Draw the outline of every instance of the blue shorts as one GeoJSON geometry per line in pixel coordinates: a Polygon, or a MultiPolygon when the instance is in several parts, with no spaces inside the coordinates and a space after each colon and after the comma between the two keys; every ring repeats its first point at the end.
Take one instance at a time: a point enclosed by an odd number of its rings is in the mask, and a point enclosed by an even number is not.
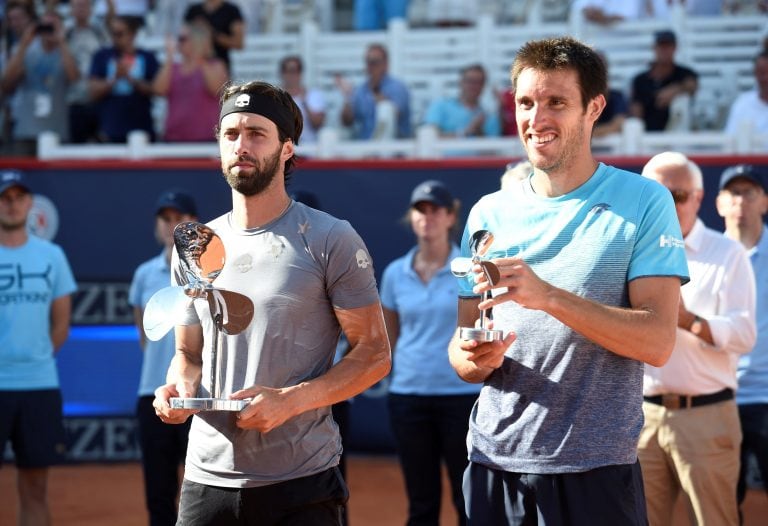
{"type": "Polygon", "coordinates": [[[263,526],[289,525],[312,526],[341,526],[343,513],[349,492],[337,466],[317,474],[253,488],[227,488],[204,485],[184,479],[182,486],[177,526],[245,526],[256,524],[263,526]]]}
{"type": "Polygon", "coordinates": [[[492,469],[477,463],[470,463],[464,475],[464,493],[469,526],[506,525],[525,525],[556,526],[568,524],[598,526],[644,526],[648,525],[642,476],[640,465],[636,464],[607,466],[580,473],[548,474],[533,474],[513,473],[492,469]]]}
{"type": "MultiPolygon", "coordinates": [[[[18,468],[42,468],[62,463],[66,449],[61,390],[57,389],[13,391],[0,391],[0,451],[4,450],[6,442],[10,440],[15,457],[15,463],[18,468]]],[[[2,454],[0,454],[0,465],[2,462],[2,454]]]]}

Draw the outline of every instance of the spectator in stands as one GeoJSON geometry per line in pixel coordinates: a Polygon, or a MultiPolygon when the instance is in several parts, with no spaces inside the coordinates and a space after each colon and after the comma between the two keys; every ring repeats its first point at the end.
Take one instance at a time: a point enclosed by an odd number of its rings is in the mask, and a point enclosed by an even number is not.
{"type": "Polygon", "coordinates": [[[441,503],[441,465],[445,463],[450,484],[452,502],[459,517],[458,525],[466,524],[462,486],[463,473],[467,465],[466,439],[470,413],[482,386],[464,382],[455,374],[448,360],[448,345],[457,325],[456,297],[459,291],[458,282],[451,272],[451,261],[461,254],[454,240],[460,204],[441,181],[429,180],[418,185],[413,189],[407,214],[408,225],[415,235],[417,244],[408,253],[389,264],[384,271],[381,286],[381,299],[387,331],[393,351],[393,364],[388,401],[389,414],[408,498],[408,525],[439,525],[441,503]]]}
{"type": "Polygon", "coordinates": [[[210,30],[208,24],[194,23],[184,25],[180,30],[175,43],[173,37],[168,37],[166,43],[166,58],[153,83],[154,93],[167,98],[167,108],[164,133],[164,140],[172,142],[206,142],[214,140],[213,130],[218,121],[219,107],[218,95],[222,87],[228,81],[228,74],[225,63],[214,55],[210,30]],[[177,48],[181,61],[176,63],[175,59],[177,48]]]}
{"type": "Polygon", "coordinates": [[[459,97],[449,97],[437,99],[430,104],[426,112],[425,123],[436,127],[440,135],[446,137],[467,137],[500,136],[500,126],[498,110],[488,111],[481,106],[480,100],[486,81],[486,72],[481,64],[472,64],[462,69],[460,73],[459,97]]]}
{"type": "Polygon", "coordinates": [[[109,24],[113,46],[100,49],[94,57],[91,65],[89,87],[92,98],[99,102],[99,139],[105,142],[125,142],[130,131],[139,130],[146,132],[153,140],[155,135],[151,112],[152,82],[158,70],[158,62],[153,52],[135,47],[135,40],[137,28],[130,19],[117,16],[109,24]]]}
{"type": "Polygon", "coordinates": [[[670,116],[670,105],[675,97],[682,95],[693,96],[698,88],[698,76],[693,70],[675,63],[674,58],[677,46],[677,41],[674,32],[667,30],[656,32],[654,46],[655,60],[647,71],[640,73],[633,79],[630,112],[632,116],[637,117],[643,120],[647,131],[663,131],[667,126],[670,116]]]}
{"type": "Polygon", "coordinates": [[[17,155],[35,155],[37,136],[44,131],[51,131],[56,133],[62,141],[69,141],[69,124],[68,107],[66,98],[69,86],[80,77],[76,62],[71,53],[64,34],[61,18],[54,10],[44,14],[36,25],[27,26],[24,33],[8,63],[1,80],[3,93],[18,92],[18,103],[14,108],[14,123],[12,131],[12,152],[17,155]]]}
{"type": "Polygon", "coordinates": [[[301,111],[304,123],[304,127],[298,143],[303,144],[308,144],[317,142],[317,133],[324,124],[326,115],[326,101],[322,91],[312,88],[308,88],[304,85],[302,77],[303,73],[303,62],[300,56],[292,55],[284,58],[280,61],[279,70],[282,87],[291,95],[301,111]]]}
{"type": "MultiPolygon", "coordinates": [[[[3,284],[0,296],[0,451],[4,451],[9,440],[14,451],[17,470],[16,484],[18,496],[17,513],[19,525],[49,525],[51,520],[47,496],[48,467],[60,463],[65,449],[65,431],[63,425],[63,406],[55,355],[68,337],[70,325],[71,295],[77,287],[65,254],[59,246],[30,234],[26,225],[34,202],[29,185],[24,175],[15,170],[0,171],[0,266],[3,270],[3,284]]],[[[9,506],[7,494],[4,506],[9,506]]]]}
{"type": "Polygon", "coordinates": [[[5,59],[9,58],[14,49],[24,33],[26,27],[35,22],[37,18],[34,3],[21,0],[9,0],[5,6],[3,26],[4,49],[6,53],[5,59]]]}
{"type": "Polygon", "coordinates": [[[515,103],[515,94],[512,88],[510,87],[502,90],[494,91],[498,102],[502,136],[517,136],[516,112],[515,103]]]}
{"type": "Polygon", "coordinates": [[[716,201],[718,212],[725,222],[725,235],[741,243],[747,251],[755,275],[757,298],[756,310],[757,326],[757,340],[751,352],[740,357],[737,370],[738,386],[736,397],[742,430],[741,457],[737,495],[739,506],[744,502],[747,490],[748,461],[751,455],[755,456],[765,491],[768,492],[768,250],[768,230],[763,219],[768,209],[768,198],[766,194],[766,179],[751,165],[736,165],[725,170],[720,179],[720,192],[716,201]]]}
{"type": "Polygon", "coordinates": [[[372,44],[366,49],[365,58],[367,81],[353,89],[343,78],[337,77],[336,82],[345,99],[341,115],[342,124],[354,127],[353,136],[358,139],[384,138],[389,137],[406,138],[412,136],[412,129],[410,103],[410,95],[405,84],[388,74],[388,52],[382,44],[372,44]]]}
{"type": "Polygon", "coordinates": [[[141,449],[146,505],[149,517],[149,524],[153,526],[171,526],[176,523],[177,515],[176,502],[180,486],[179,475],[179,466],[185,459],[190,420],[178,426],[168,426],[157,417],[153,408],[154,390],[165,384],[165,374],[175,353],[175,340],[172,331],[157,341],[148,340],[144,331],[143,318],[144,310],[151,297],[160,290],[169,286],[171,282],[170,266],[174,243],[174,229],[180,223],[187,221],[197,221],[197,209],[193,198],[184,191],[174,189],[162,192],[155,206],[155,237],[162,246],[162,252],[139,266],[134,274],[130,287],[128,301],[133,310],[143,357],[136,409],[139,445],[141,449]]]}
{"type": "Polygon", "coordinates": [[[634,20],[644,18],[648,16],[648,12],[646,0],[626,0],[622,1],[610,0],[575,0],[571,6],[572,13],[576,14],[580,13],[587,21],[602,25],[610,25],[627,20],[634,20]]]}
{"type": "MultiPolygon", "coordinates": [[[[628,113],[628,106],[627,101],[624,95],[621,91],[609,87],[608,91],[605,95],[606,105],[595,124],[593,131],[593,137],[601,137],[615,133],[621,133],[625,119],[628,113]]],[[[600,52],[598,53],[608,69],[608,60],[604,53],[600,52]]]]}
{"type": "MultiPolygon", "coordinates": [[[[760,135],[768,137],[768,50],[762,50],[754,60],[755,88],[739,95],[732,104],[725,127],[725,132],[729,134],[736,134],[744,126],[751,127],[750,135],[760,135]]],[[[764,142],[768,146],[768,139],[764,142]]]]}
{"type": "Polygon", "coordinates": [[[89,77],[91,61],[96,52],[107,44],[108,38],[105,29],[100,25],[92,22],[92,0],[70,0],[70,14],[72,18],[72,24],[66,32],[67,42],[78,66],[80,77],[77,82],[71,85],[67,98],[69,109],[70,141],[74,143],[82,143],[96,140],[98,129],[98,109],[91,99],[89,91],[89,77]]]}
{"type": "Polygon", "coordinates": [[[95,12],[98,17],[103,20],[108,27],[113,19],[117,16],[129,21],[133,27],[137,30],[145,26],[146,22],[146,15],[149,14],[152,0],[99,0],[95,8],[95,12]]]}
{"type": "MultiPolygon", "coordinates": [[[[2,25],[3,34],[2,35],[3,41],[0,47],[3,51],[0,57],[0,76],[6,68],[11,56],[27,27],[36,23],[37,17],[33,2],[21,0],[9,0],[4,9],[5,18],[2,25]]],[[[0,143],[5,153],[10,153],[11,133],[13,125],[13,116],[20,97],[16,94],[6,93],[2,88],[2,83],[0,83],[0,134],[0,143]]]]}
{"type": "Polygon", "coordinates": [[[372,30],[385,29],[390,21],[396,18],[406,19],[407,15],[409,0],[354,0],[354,28],[357,30],[372,30]]]}
{"type": "MultiPolygon", "coordinates": [[[[737,385],[735,364],[738,357],[750,351],[755,343],[755,281],[748,257],[740,244],[705,226],[698,215],[704,192],[701,172],[697,165],[679,152],[664,152],[653,157],[643,169],[643,175],[659,182],[668,188],[672,195],[683,236],[691,281],[681,288],[674,349],[667,363],[659,368],[646,364],[643,383],[643,403],[644,423],[638,444],[638,455],[641,465],[650,525],[670,524],[676,500],[681,491],[696,524],[737,525],[738,521],[736,491],[739,469],[739,447],[742,437],[734,395],[737,385]]],[[[676,243],[662,238],[660,243],[676,243]]]]}
{"type": "Polygon", "coordinates": [[[185,14],[184,19],[187,22],[203,21],[209,24],[212,32],[215,55],[224,61],[230,74],[232,70],[231,65],[230,50],[237,49],[243,49],[244,45],[245,24],[242,14],[238,6],[225,0],[203,0],[205,1],[190,5],[185,14]]]}

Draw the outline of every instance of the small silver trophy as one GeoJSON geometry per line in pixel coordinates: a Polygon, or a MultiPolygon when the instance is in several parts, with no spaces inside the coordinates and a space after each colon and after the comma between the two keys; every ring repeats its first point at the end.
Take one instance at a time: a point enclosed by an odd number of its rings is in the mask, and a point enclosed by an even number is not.
{"type": "Polygon", "coordinates": [[[143,318],[145,334],[153,341],[161,339],[166,333],[183,320],[186,310],[194,300],[206,300],[213,320],[213,340],[211,350],[210,391],[212,398],[170,398],[171,408],[176,409],[239,411],[248,405],[249,400],[232,400],[220,396],[219,376],[223,359],[221,332],[229,335],[238,334],[248,326],[253,318],[254,308],[250,299],[236,292],[214,288],[212,283],[221,272],[225,262],[225,250],[221,240],[210,227],[196,222],[183,222],[174,229],[174,241],[182,270],[188,281],[184,286],[173,286],[162,289],[153,295],[147,304],[143,318]]]}
{"type": "MultiPolygon", "coordinates": [[[[494,286],[500,279],[500,272],[496,265],[482,258],[487,254],[495,238],[489,230],[479,230],[474,233],[470,240],[470,249],[473,254],[472,258],[459,257],[451,260],[451,273],[458,278],[465,278],[471,271],[474,264],[480,265],[489,285],[494,286]]],[[[474,340],[480,342],[489,342],[503,339],[503,330],[486,328],[491,314],[484,308],[480,313],[480,320],[479,327],[460,327],[459,337],[464,340],[474,340]]],[[[490,290],[483,293],[482,300],[484,301],[490,298],[491,294],[490,290]]]]}

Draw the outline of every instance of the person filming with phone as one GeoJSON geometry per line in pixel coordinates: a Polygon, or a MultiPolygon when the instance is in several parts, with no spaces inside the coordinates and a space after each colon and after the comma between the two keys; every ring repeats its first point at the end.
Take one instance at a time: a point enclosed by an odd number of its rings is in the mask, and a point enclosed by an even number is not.
{"type": "Polygon", "coordinates": [[[65,39],[61,18],[54,10],[44,14],[37,23],[27,26],[0,79],[0,86],[4,94],[17,93],[18,103],[13,105],[13,125],[11,136],[10,154],[20,156],[35,156],[37,152],[37,136],[44,131],[54,131],[63,143],[69,140],[69,122],[66,96],[69,86],[79,78],[79,70],[65,39]]]}

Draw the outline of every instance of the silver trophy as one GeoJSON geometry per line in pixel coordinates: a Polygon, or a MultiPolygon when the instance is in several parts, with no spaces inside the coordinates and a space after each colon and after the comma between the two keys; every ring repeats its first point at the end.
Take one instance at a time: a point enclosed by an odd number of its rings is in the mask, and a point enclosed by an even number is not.
{"type": "Polygon", "coordinates": [[[194,300],[206,300],[213,323],[213,340],[211,349],[210,398],[170,398],[171,408],[176,409],[239,411],[249,404],[249,400],[231,400],[221,396],[219,383],[223,360],[221,332],[228,335],[238,334],[248,326],[253,318],[254,306],[249,298],[236,292],[214,288],[212,284],[225,265],[225,252],[223,243],[210,227],[196,222],[183,222],[174,229],[174,241],[183,275],[187,278],[187,285],[166,287],[155,293],[147,303],[143,319],[145,335],[153,341],[159,340],[176,325],[181,323],[188,308],[194,300]]]}
{"type": "MultiPolygon", "coordinates": [[[[451,262],[451,273],[458,278],[463,278],[470,274],[474,265],[480,265],[482,271],[491,287],[497,284],[500,279],[500,272],[497,266],[482,258],[487,254],[495,238],[489,230],[479,230],[474,233],[470,240],[470,249],[473,255],[471,259],[463,257],[454,258],[451,262]]],[[[503,331],[495,329],[488,329],[487,326],[490,319],[490,314],[487,309],[482,309],[480,313],[479,327],[461,327],[459,333],[460,338],[464,340],[474,340],[480,342],[489,342],[503,339],[503,331]]],[[[490,298],[491,294],[490,290],[483,293],[482,300],[484,301],[490,298]]]]}

